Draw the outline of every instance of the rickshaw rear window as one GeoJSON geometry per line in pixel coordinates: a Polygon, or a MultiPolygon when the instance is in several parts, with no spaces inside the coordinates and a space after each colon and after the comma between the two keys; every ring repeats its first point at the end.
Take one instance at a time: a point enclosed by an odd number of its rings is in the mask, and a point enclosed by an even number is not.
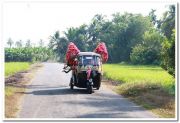
{"type": "Polygon", "coordinates": [[[87,57],[84,58],[86,59],[93,59],[93,57],[91,57],[87,56],[87,57]]]}
{"type": "Polygon", "coordinates": [[[78,59],[79,63],[77,64],[82,65],[86,65],[84,66],[89,65],[98,65],[99,67],[100,63],[100,57],[98,56],[84,55],[85,56],[80,56],[78,59]]]}
{"type": "Polygon", "coordinates": [[[79,64],[82,65],[97,65],[98,64],[98,60],[97,60],[96,56],[86,55],[82,56],[80,56],[79,59],[79,64]]]}

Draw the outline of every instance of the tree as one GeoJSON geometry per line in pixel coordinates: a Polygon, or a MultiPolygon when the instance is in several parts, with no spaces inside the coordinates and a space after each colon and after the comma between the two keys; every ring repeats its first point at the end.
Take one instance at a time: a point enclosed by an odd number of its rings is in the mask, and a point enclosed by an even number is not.
{"type": "Polygon", "coordinates": [[[64,61],[65,54],[67,49],[68,41],[66,38],[62,37],[60,37],[59,31],[56,31],[54,35],[50,36],[49,48],[53,50],[57,55],[58,53],[59,59],[60,61],[64,61]]]}
{"type": "Polygon", "coordinates": [[[88,39],[87,25],[84,24],[82,25],[81,26],[77,28],[72,28],[74,27],[69,28],[65,33],[64,31],[65,37],[67,40],[72,42],[76,44],[78,48],[82,51],[87,51],[88,45],[87,47],[86,43],[88,39]]]}
{"type": "Polygon", "coordinates": [[[44,43],[42,39],[40,39],[39,44],[40,47],[43,47],[44,45],[44,43]]]}
{"type": "Polygon", "coordinates": [[[158,20],[155,18],[153,18],[157,16],[153,13],[156,11],[151,11],[150,14],[149,14],[152,21],[153,23],[154,21],[154,25],[157,25],[157,27],[160,33],[164,35],[164,39],[161,45],[162,48],[160,52],[161,52],[161,64],[162,68],[163,68],[169,72],[170,74],[175,75],[175,5],[170,5],[168,10],[165,12],[164,13],[162,19],[158,20]]]}
{"type": "Polygon", "coordinates": [[[72,41],[81,51],[93,51],[99,42],[101,41],[105,42],[108,50],[109,56],[109,62],[120,62],[124,61],[127,62],[131,62],[131,54],[134,54],[135,50],[135,49],[140,51],[142,51],[137,48],[142,47],[146,50],[148,50],[147,54],[143,54],[146,60],[145,64],[155,63],[158,64],[159,60],[159,56],[161,47],[160,42],[161,38],[161,33],[154,29],[155,27],[153,24],[155,23],[157,19],[156,20],[155,10],[152,10],[151,14],[148,16],[142,16],[141,14],[124,13],[124,14],[117,13],[113,14],[112,19],[110,20],[105,19],[105,16],[98,14],[93,17],[90,23],[91,24],[86,25],[84,24],[78,27],[71,27],[67,29],[64,33],[65,36],[61,37],[58,31],[56,31],[54,35],[50,36],[50,40],[49,47],[53,49],[56,53],[58,53],[61,58],[65,55],[67,49],[68,42],[72,41]],[[151,22],[154,21],[154,23],[151,22]]]}
{"type": "Polygon", "coordinates": [[[25,47],[31,47],[31,41],[28,39],[26,42],[25,47]]]}
{"type": "Polygon", "coordinates": [[[157,16],[155,14],[156,10],[152,9],[151,10],[149,14],[150,19],[153,24],[156,25],[157,23],[157,16]]]}
{"type": "Polygon", "coordinates": [[[14,42],[13,41],[11,38],[9,38],[7,43],[9,46],[11,48],[14,42]]]}
{"type": "Polygon", "coordinates": [[[160,52],[159,52],[161,49],[161,45],[163,38],[160,34],[159,32],[154,29],[153,28],[152,30],[145,32],[143,36],[143,40],[141,44],[138,44],[134,47],[133,48],[132,52],[130,56],[131,60],[132,63],[137,64],[155,64],[159,65],[160,63],[160,52]]]}
{"type": "Polygon", "coordinates": [[[100,41],[100,36],[102,33],[101,34],[102,30],[102,27],[105,22],[105,17],[107,17],[101,14],[96,14],[92,19],[90,24],[88,28],[88,40],[87,42],[89,46],[89,50],[93,50],[100,41]]]}
{"type": "Polygon", "coordinates": [[[173,33],[170,40],[167,39],[167,38],[163,41],[162,46],[161,57],[162,59],[161,64],[162,68],[163,68],[168,71],[171,75],[175,76],[175,30],[173,30],[173,33]]]}
{"type": "MultiPolygon", "coordinates": [[[[142,40],[144,32],[148,31],[153,26],[151,22],[150,21],[149,17],[143,17],[143,16],[139,14],[123,13],[125,14],[115,13],[117,14],[113,14],[112,24],[109,24],[109,34],[106,35],[108,35],[110,34],[109,38],[107,38],[104,40],[111,41],[111,45],[109,46],[113,49],[110,52],[112,56],[111,59],[114,62],[122,62],[120,61],[130,62],[130,53],[132,52],[132,48],[138,44],[142,42],[142,40]],[[117,52],[114,52],[115,51],[117,52]]],[[[109,44],[107,41],[107,45],[109,44]]],[[[109,52],[109,49],[108,50],[109,52]]]]}
{"type": "Polygon", "coordinates": [[[169,39],[171,39],[171,37],[173,33],[173,29],[175,29],[175,5],[170,5],[169,8],[169,10],[164,13],[163,18],[162,20],[158,20],[161,22],[159,23],[160,31],[169,39]]]}
{"type": "Polygon", "coordinates": [[[66,30],[68,31],[64,31],[65,37],[68,39],[66,40],[73,41],[76,39],[77,35],[77,28],[71,27],[68,29],[66,30]]]}
{"type": "Polygon", "coordinates": [[[141,45],[143,44],[139,44],[134,47],[133,48],[132,52],[130,56],[131,62],[134,64],[146,64],[147,62],[146,58],[144,57],[146,56],[145,53],[147,49],[143,46],[141,45]]]}
{"type": "Polygon", "coordinates": [[[49,37],[50,39],[50,41],[48,45],[50,49],[56,50],[54,49],[56,49],[57,41],[58,43],[57,39],[58,41],[60,37],[59,35],[59,31],[56,31],[54,35],[49,37]]]}
{"type": "Polygon", "coordinates": [[[166,38],[163,42],[162,45],[162,49],[161,54],[162,54],[161,58],[162,56],[162,61],[161,63],[162,67],[166,70],[171,74],[175,76],[175,31],[176,33],[175,28],[175,7],[174,5],[170,5],[169,8],[169,10],[165,12],[162,20],[161,21],[160,27],[160,31],[164,34],[166,38]]]}
{"type": "Polygon", "coordinates": [[[15,43],[16,47],[21,48],[23,46],[22,41],[23,40],[16,41],[16,45],[15,43]]]}

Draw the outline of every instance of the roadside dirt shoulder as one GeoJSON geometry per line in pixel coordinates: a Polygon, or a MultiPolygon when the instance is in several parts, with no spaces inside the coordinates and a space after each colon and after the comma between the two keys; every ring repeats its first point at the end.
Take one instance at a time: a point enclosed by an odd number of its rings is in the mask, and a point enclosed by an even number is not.
{"type": "Polygon", "coordinates": [[[43,65],[39,63],[34,63],[36,64],[31,65],[30,69],[26,71],[22,71],[15,74],[6,78],[5,79],[5,118],[15,118],[17,115],[20,108],[21,101],[24,93],[26,89],[26,86],[30,84],[32,79],[35,74],[37,70],[43,66],[43,65]]]}

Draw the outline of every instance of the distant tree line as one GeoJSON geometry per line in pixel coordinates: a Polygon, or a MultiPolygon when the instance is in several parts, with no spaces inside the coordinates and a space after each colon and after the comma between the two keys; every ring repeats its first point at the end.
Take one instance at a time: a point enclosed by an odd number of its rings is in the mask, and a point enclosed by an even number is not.
{"type": "Polygon", "coordinates": [[[60,61],[64,61],[65,54],[67,49],[67,46],[70,41],[75,43],[81,51],[93,51],[97,44],[102,41],[106,43],[108,50],[109,54],[109,58],[108,62],[112,63],[127,62],[133,64],[151,64],[160,65],[171,74],[174,75],[175,73],[175,13],[175,6],[170,4],[169,10],[164,13],[162,18],[158,20],[155,14],[155,10],[151,10],[148,16],[143,16],[140,14],[125,13],[123,14],[117,13],[113,14],[111,20],[107,19],[105,15],[98,14],[93,17],[91,21],[88,25],[84,24],[78,27],[71,27],[64,31],[64,36],[60,35],[59,31],[56,31],[50,38],[49,48],[53,49],[58,55],[60,59],[60,61]]]}
{"type": "Polygon", "coordinates": [[[39,44],[38,46],[34,46],[31,42],[30,40],[27,40],[25,44],[26,45],[23,45],[23,41],[22,40],[15,42],[15,46],[13,47],[14,42],[13,41],[10,37],[7,43],[9,46],[9,48],[5,48],[5,61],[8,62],[15,62],[20,61],[29,62],[44,61],[51,60],[49,59],[54,60],[56,57],[56,55],[53,50],[49,49],[49,48],[44,46],[44,43],[42,39],[41,41],[40,39],[39,44]]]}
{"type": "MultiPolygon", "coordinates": [[[[29,39],[25,41],[20,40],[18,41],[13,41],[10,37],[7,42],[7,44],[9,47],[10,48],[16,48],[29,47],[35,47],[35,43],[32,43],[30,39],[29,39]]],[[[38,43],[38,46],[36,47],[44,47],[45,45],[44,46],[44,42],[41,38],[38,43]]]]}
{"type": "Polygon", "coordinates": [[[31,62],[42,61],[46,61],[50,59],[53,59],[54,57],[54,52],[45,47],[36,47],[28,48],[25,47],[21,48],[5,48],[5,60],[6,62],[10,62],[14,61],[15,62],[19,61],[23,62],[21,61],[31,62]]]}

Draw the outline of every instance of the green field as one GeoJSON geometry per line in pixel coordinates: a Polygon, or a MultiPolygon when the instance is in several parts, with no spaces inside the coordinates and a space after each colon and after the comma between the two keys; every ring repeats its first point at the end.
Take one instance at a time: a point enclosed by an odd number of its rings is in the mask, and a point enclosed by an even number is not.
{"type": "Polygon", "coordinates": [[[103,64],[104,73],[105,77],[109,79],[117,81],[120,83],[121,83],[120,90],[120,91],[124,93],[126,91],[127,91],[126,93],[131,90],[136,89],[136,91],[137,93],[138,89],[137,91],[138,88],[144,89],[153,88],[158,88],[162,89],[170,94],[175,94],[175,79],[164,70],[161,67],[157,66],[139,65],[133,65],[115,64],[105,64],[104,66],[103,64]]]}
{"type": "Polygon", "coordinates": [[[28,70],[30,66],[30,63],[28,62],[8,62],[6,63],[5,64],[5,77],[9,76],[21,71],[28,70]]]}

